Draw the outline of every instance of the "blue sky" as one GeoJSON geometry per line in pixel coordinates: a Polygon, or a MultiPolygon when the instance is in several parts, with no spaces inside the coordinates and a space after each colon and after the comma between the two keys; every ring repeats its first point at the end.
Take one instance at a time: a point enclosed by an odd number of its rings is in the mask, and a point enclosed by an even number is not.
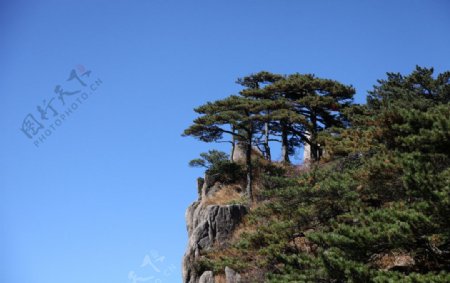
{"type": "MultiPolygon", "coordinates": [[[[209,100],[214,100],[237,92],[236,78],[262,70],[283,73],[311,73],[353,85],[357,89],[356,102],[364,102],[367,90],[388,71],[407,73],[417,64],[434,68],[439,72],[450,69],[450,5],[448,1],[388,0],[360,1],[300,1],[296,0],[186,1],[161,0],[143,1],[80,0],[48,1],[1,0],[0,5],[0,122],[2,133],[0,144],[0,282],[50,283],[133,282],[129,274],[152,279],[144,282],[181,282],[181,260],[187,241],[184,214],[186,208],[196,197],[196,178],[202,174],[201,170],[188,168],[187,163],[201,152],[218,147],[179,136],[194,118],[193,108],[209,100]],[[55,85],[74,90],[82,89],[75,80],[67,81],[71,69],[83,74],[83,67],[91,72],[89,77],[83,77],[88,87],[98,78],[102,83],[37,147],[20,129],[28,113],[39,119],[38,106],[56,96],[55,85]],[[141,266],[147,254],[154,264],[141,266]]],[[[53,102],[58,113],[66,110],[58,98],[53,102]]],[[[76,96],[66,95],[67,106],[72,105],[76,96]]]]}

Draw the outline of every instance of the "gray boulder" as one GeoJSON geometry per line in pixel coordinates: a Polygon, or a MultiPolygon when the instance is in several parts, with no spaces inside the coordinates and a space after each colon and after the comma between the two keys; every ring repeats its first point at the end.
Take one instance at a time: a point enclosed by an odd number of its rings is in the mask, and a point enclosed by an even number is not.
{"type": "Polygon", "coordinates": [[[228,267],[225,267],[225,269],[226,283],[239,283],[241,282],[241,278],[240,274],[235,271],[232,269],[228,267]]]}
{"type": "Polygon", "coordinates": [[[214,277],[212,271],[205,271],[200,277],[198,282],[201,283],[214,283],[215,281],[214,282],[214,277]]]}

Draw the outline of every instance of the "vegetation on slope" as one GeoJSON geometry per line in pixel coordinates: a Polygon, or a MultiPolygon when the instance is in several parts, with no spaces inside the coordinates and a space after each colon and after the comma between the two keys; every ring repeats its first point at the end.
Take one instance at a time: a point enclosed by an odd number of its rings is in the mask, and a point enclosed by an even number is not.
{"type": "MultiPolygon", "coordinates": [[[[333,93],[341,91],[352,93],[352,89],[330,80],[323,80],[333,86],[326,91],[318,91],[310,79],[304,76],[292,83],[291,76],[276,76],[264,87],[264,91],[280,92],[269,99],[273,102],[280,98],[282,112],[292,111],[292,120],[266,114],[277,111],[275,106],[268,111],[267,100],[254,96],[250,99],[256,104],[263,100],[264,106],[258,108],[264,114],[251,114],[245,122],[262,134],[287,135],[287,147],[310,144],[314,161],[308,169],[300,171],[285,162],[281,171],[278,165],[250,165],[251,173],[256,176],[260,188],[251,212],[237,231],[229,247],[208,251],[197,264],[199,269],[221,272],[228,266],[240,272],[247,282],[450,282],[450,71],[433,77],[433,69],[418,68],[408,76],[390,73],[369,93],[367,105],[354,105],[339,103],[333,93]],[[317,148],[319,144],[328,154],[320,160],[317,148]],[[314,125],[313,117],[322,119],[314,125]],[[308,117],[313,112],[322,114],[308,117]],[[315,111],[305,112],[305,107],[315,111]],[[304,135],[314,131],[314,135],[304,135]]],[[[249,140],[259,143],[255,133],[249,140]]],[[[260,86],[249,91],[262,91],[260,86]]]]}

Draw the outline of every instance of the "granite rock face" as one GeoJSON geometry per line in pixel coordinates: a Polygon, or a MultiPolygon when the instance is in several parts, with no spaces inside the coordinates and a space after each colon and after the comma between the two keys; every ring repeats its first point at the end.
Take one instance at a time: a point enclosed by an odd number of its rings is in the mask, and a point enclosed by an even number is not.
{"type": "Polygon", "coordinates": [[[239,274],[232,269],[228,267],[225,267],[225,269],[226,283],[239,283],[241,282],[241,278],[240,274],[239,274]]]}
{"type": "MultiPolygon", "coordinates": [[[[195,262],[199,257],[202,251],[206,251],[215,245],[221,246],[227,243],[237,225],[241,222],[243,217],[247,214],[248,210],[247,206],[238,204],[222,205],[207,205],[200,199],[189,206],[186,212],[186,220],[189,239],[187,249],[184,256],[182,269],[183,271],[183,282],[187,283],[208,282],[214,282],[213,274],[209,271],[203,272],[203,274],[197,274],[195,267],[195,262]]],[[[203,192],[214,191],[210,182],[205,182],[202,189],[203,192]]],[[[232,282],[240,282],[238,281],[229,281],[232,282]]]]}
{"type": "MultiPolygon", "coordinates": [[[[243,144],[239,143],[237,143],[235,147],[235,149],[233,153],[232,151],[233,160],[236,162],[245,162],[246,156],[245,151],[245,147],[243,144]]],[[[253,146],[252,149],[252,156],[258,156],[262,157],[263,155],[263,154],[259,148],[255,146],[253,146]]]]}
{"type": "Polygon", "coordinates": [[[212,271],[205,271],[200,277],[198,281],[200,283],[214,283],[214,277],[212,271]]]}

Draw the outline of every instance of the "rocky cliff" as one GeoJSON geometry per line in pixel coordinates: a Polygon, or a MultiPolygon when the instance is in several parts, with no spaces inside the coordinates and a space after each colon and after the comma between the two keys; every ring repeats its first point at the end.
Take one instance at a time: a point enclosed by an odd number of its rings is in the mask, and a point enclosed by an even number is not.
{"type": "MultiPolygon", "coordinates": [[[[215,204],[214,199],[219,192],[225,187],[210,176],[205,176],[204,181],[199,182],[199,199],[190,205],[186,212],[186,216],[187,230],[189,238],[188,245],[183,260],[183,283],[195,283],[199,282],[206,283],[215,283],[215,277],[213,272],[209,270],[205,271],[196,269],[196,261],[199,259],[203,252],[207,251],[213,247],[226,245],[234,230],[248,212],[248,207],[241,204],[215,204]]],[[[224,270],[226,283],[235,283],[240,282],[240,275],[230,268],[224,270]]]]}

